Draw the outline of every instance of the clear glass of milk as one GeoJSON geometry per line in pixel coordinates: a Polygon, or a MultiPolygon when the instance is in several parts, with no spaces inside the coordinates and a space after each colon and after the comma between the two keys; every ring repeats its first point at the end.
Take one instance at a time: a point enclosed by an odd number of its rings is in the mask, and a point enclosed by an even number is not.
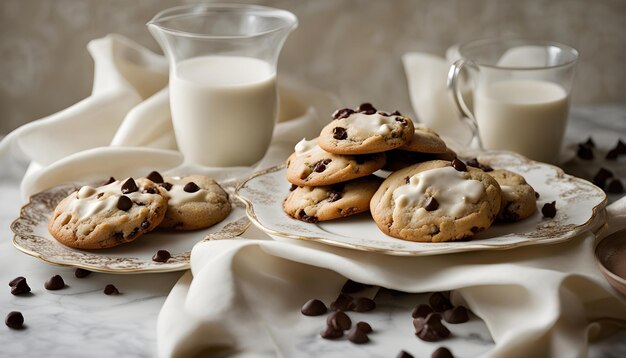
{"type": "Polygon", "coordinates": [[[578,56],[577,51],[571,47],[553,42],[515,39],[491,39],[471,42],[460,46],[458,50],[461,58],[454,63],[450,69],[447,86],[452,90],[453,98],[472,129],[479,144],[484,149],[513,151],[535,160],[551,163],[557,163],[566,127],[575,66],[578,56]],[[459,85],[461,73],[470,79],[472,90],[472,109],[463,99],[463,94],[459,85]]]}
{"type": "Polygon", "coordinates": [[[242,166],[252,165],[263,157],[270,143],[278,112],[278,101],[276,81],[277,62],[283,44],[290,32],[297,27],[297,17],[288,11],[253,5],[233,4],[200,4],[175,7],[160,12],[147,25],[168,58],[170,65],[170,105],[173,125],[178,147],[184,156],[186,163],[215,167],[242,166]]]}

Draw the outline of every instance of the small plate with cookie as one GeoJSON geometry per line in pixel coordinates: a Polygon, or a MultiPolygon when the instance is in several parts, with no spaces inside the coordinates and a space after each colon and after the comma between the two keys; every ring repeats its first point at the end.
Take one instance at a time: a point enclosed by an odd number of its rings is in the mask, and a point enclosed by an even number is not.
{"type": "Polygon", "coordinates": [[[20,251],[52,264],[78,267],[92,271],[112,273],[140,273],[176,271],[189,269],[191,249],[198,241],[229,238],[242,234],[249,225],[243,206],[232,194],[236,185],[234,181],[219,183],[209,177],[200,175],[174,176],[163,176],[157,172],[152,172],[143,178],[110,179],[98,184],[57,186],[33,195],[20,212],[20,216],[10,225],[14,235],[13,244],[20,251]]]}
{"type": "Polygon", "coordinates": [[[469,151],[457,154],[432,130],[395,111],[391,113],[379,111],[367,102],[354,109],[345,108],[335,111],[332,121],[323,128],[318,138],[300,141],[285,164],[256,173],[236,188],[236,196],[247,206],[247,215],[254,224],[276,239],[284,238],[315,241],[335,246],[394,255],[415,256],[479,250],[502,250],[528,245],[554,243],[570,239],[601,224],[606,197],[603,191],[589,182],[566,174],[558,167],[530,160],[515,153],[500,151],[485,152],[469,151]]]}

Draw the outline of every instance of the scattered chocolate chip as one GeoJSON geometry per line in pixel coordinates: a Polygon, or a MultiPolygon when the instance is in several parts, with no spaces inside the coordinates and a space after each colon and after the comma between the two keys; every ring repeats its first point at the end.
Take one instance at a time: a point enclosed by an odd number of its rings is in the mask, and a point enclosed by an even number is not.
{"type": "Polygon", "coordinates": [[[330,163],[331,160],[329,159],[325,159],[327,160],[321,160],[315,163],[314,166],[313,170],[318,173],[321,173],[326,170],[326,166],[330,163]]]}
{"type": "Polygon", "coordinates": [[[362,290],[366,287],[364,284],[348,279],[341,289],[341,293],[349,294],[358,292],[362,290]]]}
{"type": "Polygon", "coordinates": [[[123,195],[119,197],[117,204],[117,208],[120,210],[127,211],[132,207],[133,203],[131,199],[124,195],[123,195]]]}
{"type": "Polygon", "coordinates": [[[340,310],[345,311],[350,310],[353,306],[353,299],[351,296],[341,293],[340,293],[336,300],[332,302],[331,301],[330,308],[332,311],[336,311],[340,310]]]}
{"type": "Polygon", "coordinates": [[[105,295],[111,295],[115,294],[116,295],[120,293],[118,289],[113,285],[111,284],[107,284],[104,289],[104,291],[103,291],[105,295]]]}
{"type": "Polygon", "coordinates": [[[366,312],[374,310],[376,308],[376,304],[374,300],[364,297],[359,297],[354,300],[354,304],[353,311],[358,312],[366,312]]]}
{"type": "Polygon", "coordinates": [[[469,321],[469,316],[467,310],[464,306],[458,306],[451,309],[447,310],[443,313],[443,317],[446,322],[454,324],[464,323],[469,321]]]}
{"type": "Polygon", "coordinates": [[[371,325],[366,322],[362,321],[360,321],[356,323],[355,328],[363,332],[367,333],[371,333],[373,330],[371,326],[371,325]]]}
{"type": "Polygon", "coordinates": [[[171,257],[171,254],[166,250],[159,250],[153,255],[152,259],[153,261],[158,262],[164,263],[168,261],[171,257]]]}
{"type": "Polygon", "coordinates": [[[337,329],[335,329],[329,326],[328,325],[325,329],[320,332],[321,337],[325,339],[335,339],[339,338],[343,336],[343,330],[337,329]]]}
{"type": "Polygon", "coordinates": [[[362,103],[357,107],[356,111],[360,113],[368,114],[373,114],[377,112],[376,108],[370,103],[362,103]]]}
{"type": "Polygon", "coordinates": [[[353,329],[349,332],[347,337],[350,342],[357,344],[363,344],[369,342],[369,337],[368,339],[367,333],[360,330],[355,327],[354,329],[353,329]]]}
{"type": "Polygon", "coordinates": [[[335,111],[332,115],[333,119],[340,119],[349,117],[351,114],[355,113],[355,111],[349,108],[342,108],[344,109],[339,109],[335,111]]]}
{"type": "Polygon", "coordinates": [[[343,140],[347,138],[347,132],[345,128],[341,127],[335,127],[333,130],[333,138],[339,140],[343,140]]]}
{"type": "Polygon", "coordinates": [[[60,275],[54,275],[49,279],[45,282],[44,287],[48,290],[58,290],[62,289],[66,286],[65,285],[64,281],[60,275]]]}
{"type": "Polygon", "coordinates": [[[429,305],[425,304],[420,304],[413,309],[411,314],[412,318],[419,318],[417,317],[425,318],[429,314],[433,312],[433,310],[429,305]]]}
{"type": "Polygon", "coordinates": [[[17,277],[9,282],[9,286],[11,287],[11,294],[15,295],[19,295],[27,293],[29,293],[31,290],[25,278],[20,276],[21,277],[17,277]]]}
{"type": "Polygon", "coordinates": [[[451,164],[454,169],[461,172],[466,172],[467,170],[466,164],[457,158],[453,159],[455,160],[452,160],[451,164]]]}
{"type": "Polygon", "coordinates": [[[293,191],[298,188],[298,186],[294,184],[291,184],[289,191],[293,191]]]}
{"type": "Polygon", "coordinates": [[[352,321],[346,313],[340,310],[330,314],[327,318],[327,325],[335,329],[346,330],[350,329],[352,325],[352,321]]]}
{"type": "Polygon", "coordinates": [[[196,184],[194,182],[190,182],[186,184],[185,185],[183,188],[184,191],[189,193],[193,193],[199,191],[200,189],[200,187],[196,184]]]}
{"type": "Polygon", "coordinates": [[[617,148],[615,148],[608,151],[605,157],[605,159],[610,160],[615,160],[618,158],[619,154],[617,148]]]}
{"type": "Polygon", "coordinates": [[[132,193],[138,191],[138,187],[137,187],[136,183],[132,177],[131,177],[122,185],[121,190],[123,194],[127,194],[132,193]]]}
{"type": "Polygon", "coordinates": [[[433,197],[429,197],[425,202],[423,206],[425,210],[429,211],[433,211],[437,209],[439,206],[439,204],[437,200],[433,197]]]}
{"type": "Polygon", "coordinates": [[[327,312],[327,308],[325,304],[321,301],[317,299],[311,299],[304,304],[301,309],[301,313],[304,315],[309,316],[318,316],[326,313],[327,312]]]}
{"type": "Polygon", "coordinates": [[[164,183],[164,180],[161,174],[156,171],[152,171],[146,178],[157,184],[164,183]]]}
{"type": "Polygon", "coordinates": [[[311,216],[307,215],[303,209],[299,211],[299,218],[303,221],[309,223],[316,223],[318,222],[318,218],[315,216],[311,216]]]}
{"type": "Polygon", "coordinates": [[[334,202],[342,198],[342,197],[341,193],[332,191],[328,193],[328,202],[334,202]]]}
{"type": "Polygon", "coordinates": [[[591,148],[595,148],[596,147],[594,142],[591,137],[588,137],[587,141],[583,143],[585,145],[591,148]]]}
{"type": "Polygon", "coordinates": [[[414,356],[407,352],[403,350],[402,350],[397,354],[396,358],[414,358],[414,356]]]}
{"type": "Polygon", "coordinates": [[[107,185],[112,183],[116,181],[116,179],[115,178],[111,176],[110,178],[103,183],[103,185],[107,185]]]}
{"type": "Polygon", "coordinates": [[[597,186],[601,188],[603,188],[606,184],[607,179],[613,177],[613,173],[611,171],[604,168],[600,168],[596,174],[593,179],[593,183],[597,186]]]}
{"type": "Polygon", "coordinates": [[[449,309],[453,308],[453,306],[449,300],[443,293],[439,292],[434,292],[429,298],[429,303],[432,309],[436,312],[442,312],[449,309]]]}
{"type": "Polygon", "coordinates": [[[454,358],[454,357],[451,352],[451,351],[444,347],[440,347],[432,353],[431,358],[454,358]]]}
{"type": "Polygon", "coordinates": [[[617,194],[625,192],[624,191],[623,185],[619,179],[614,179],[609,182],[609,183],[607,187],[607,192],[614,194],[617,194]]]}
{"type": "Polygon", "coordinates": [[[554,200],[553,202],[544,204],[541,211],[542,211],[543,216],[547,218],[554,218],[556,214],[556,203],[554,200]]]}
{"type": "Polygon", "coordinates": [[[580,159],[587,160],[592,160],[594,156],[593,153],[592,148],[584,144],[579,144],[578,146],[577,155],[580,159]]]}
{"type": "Polygon", "coordinates": [[[80,268],[76,268],[75,273],[74,273],[76,278],[84,278],[90,275],[92,272],[88,270],[80,268]]]}
{"type": "Polygon", "coordinates": [[[416,335],[422,340],[431,342],[440,340],[449,337],[450,332],[441,322],[441,316],[436,313],[431,313],[425,318],[417,318],[413,320],[413,324],[416,330],[416,335]]]}
{"type": "Polygon", "coordinates": [[[626,154],[626,144],[620,140],[619,139],[615,147],[615,148],[620,155],[622,154],[626,154]]]}
{"type": "Polygon", "coordinates": [[[19,329],[23,328],[24,319],[23,314],[17,311],[12,311],[6,316],[5,321],[5,323],[9,328],[14,329],[19,329]]]}

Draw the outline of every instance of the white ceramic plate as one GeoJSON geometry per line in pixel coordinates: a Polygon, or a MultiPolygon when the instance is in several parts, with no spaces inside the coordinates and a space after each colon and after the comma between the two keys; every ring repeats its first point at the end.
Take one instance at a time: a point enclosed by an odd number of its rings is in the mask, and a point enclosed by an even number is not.
{"type": "Polygon", "coordinates": [[[537,201],[538,211],[531,217],[519,222],[510,224],[496,224],[487,230],[479,234],[470,241],[435,243],[422,243],[405,241],[388,236],[380,231],[368,212],[336,220],[311,224],[290,218],[282,211],[282,202],[287,195],[291,184],[287,182],[284,166],[275,167],[256,174],[241,184],[236,191],[236,195],[246,204],[248,217],[257,226],[272,236],[315,241],[337,246],[373,252],[409,256],[432,255],[475,250],[489,250],[508,249],[526,245],[553,243],[563,241],[573,237],[590,227],[594,218],[606,205],[606,195],[602,190],[587,181],[565,174],[558,167],[529,160],[522,156],[508,152],[491,152],[478,155],[479,162],[500,169],[507,169],[523,175],[527,181],[540,195],[537,201]],[[556,201],[557,215],[552,219],[546,219],[542,217],[540,210],[544,203],[556,201]]]}
{"type": "Polygon", "coordinates": [[[70,248],[59,243],[48,233],[47,224],[57,204],[70,193],[78,188],[74,185],[58,186],[32,196],[29,203],[22,207],[19,218],[10,225],[15,235],[13,241],[15,247],[25,253],[52,264],[78,267],[98,272],[119,273],[140,273],[163,272],[185,270],[190,268],[190,253],[193,246],[200,241],[229,238],[242,234],[249,225],[243,205],[233,196],[235,182],[221,184],[230,195],[233,209],[225,220],[207,229],[194,231],[155,231],[141,236],[133,242],[102,250],[79,250],[70,248]],[[152,262],[152,256],[159,250],[168,250],[172,256],[166,263],[152,262]]]}

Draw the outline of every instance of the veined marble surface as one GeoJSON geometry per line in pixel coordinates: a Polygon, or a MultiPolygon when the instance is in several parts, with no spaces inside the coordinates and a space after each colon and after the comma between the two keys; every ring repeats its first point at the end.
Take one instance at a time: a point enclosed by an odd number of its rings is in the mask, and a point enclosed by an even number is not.
{"type": "MultiPolygon", "coordinates": [[[[83,279],[74,278],[74,269],[53,266],[21,253],[12,247],[9,225],[18,214],[20,205],[19,184],[20,166],[10,158],[0,158],[0,228],[0,283],[4,282],[4,292],[0,292],[0,313],[3,319],[11,311],[21,311],[25,319],[25,329],[12,330],[3,325],[0,329],[0,357],[151,357],[156,355],[156,322],[159,311],[168,293],[182,273],[127,275],[118,275],[94,273],[83,279]],[[29,296],[11,296],[8,282],[18,276],[25,276],[32,290],[29,296]],[[43,287],[45,280],[56,274],[62,275],[68,287],[58,291],[48,291],[43,287]],[[104,295],[103,290],[106,284],[114,284],[122,294],[110,296],[104,295]]],[[[486,351],[494,344],[485,325],[476,316],[468,323],[449,326],[455,337],[438,343],[426,343],[413,336],[410,312],[412,307],[427,300],[428,294],[392,296],[387,293],[377,297],[378,308],[373,312],[363,314],[351,313],[352,319],[368,321],[377,332],[370,334],[371,344],[355,345],[345,341],[326,341],[317,336],[299,337],[300,357],[394,357],[402,348],[417,357],[429,356],[439,346],[448,346],[457,357],[473,357],[486,351]]],[[[601,152],[613,146],[619,137],[626,141],[626,105],[574,108],[567,133],[568,143],[573,144],[586,140],[590,134],[601,152]]],[[[585,162],[573,157],[565,166],[566,170],[588,177],[593,175],[599,166],[605,166],[617,173],[626,185],[625,159],[610,163],[600,159],[585,162]]],[[[593,357],[626,357],[626,329],[591,345],[588,356],[593,357]]],[[[320,330],[325,317],[311,317],[320,320],[320,330]]]]}

